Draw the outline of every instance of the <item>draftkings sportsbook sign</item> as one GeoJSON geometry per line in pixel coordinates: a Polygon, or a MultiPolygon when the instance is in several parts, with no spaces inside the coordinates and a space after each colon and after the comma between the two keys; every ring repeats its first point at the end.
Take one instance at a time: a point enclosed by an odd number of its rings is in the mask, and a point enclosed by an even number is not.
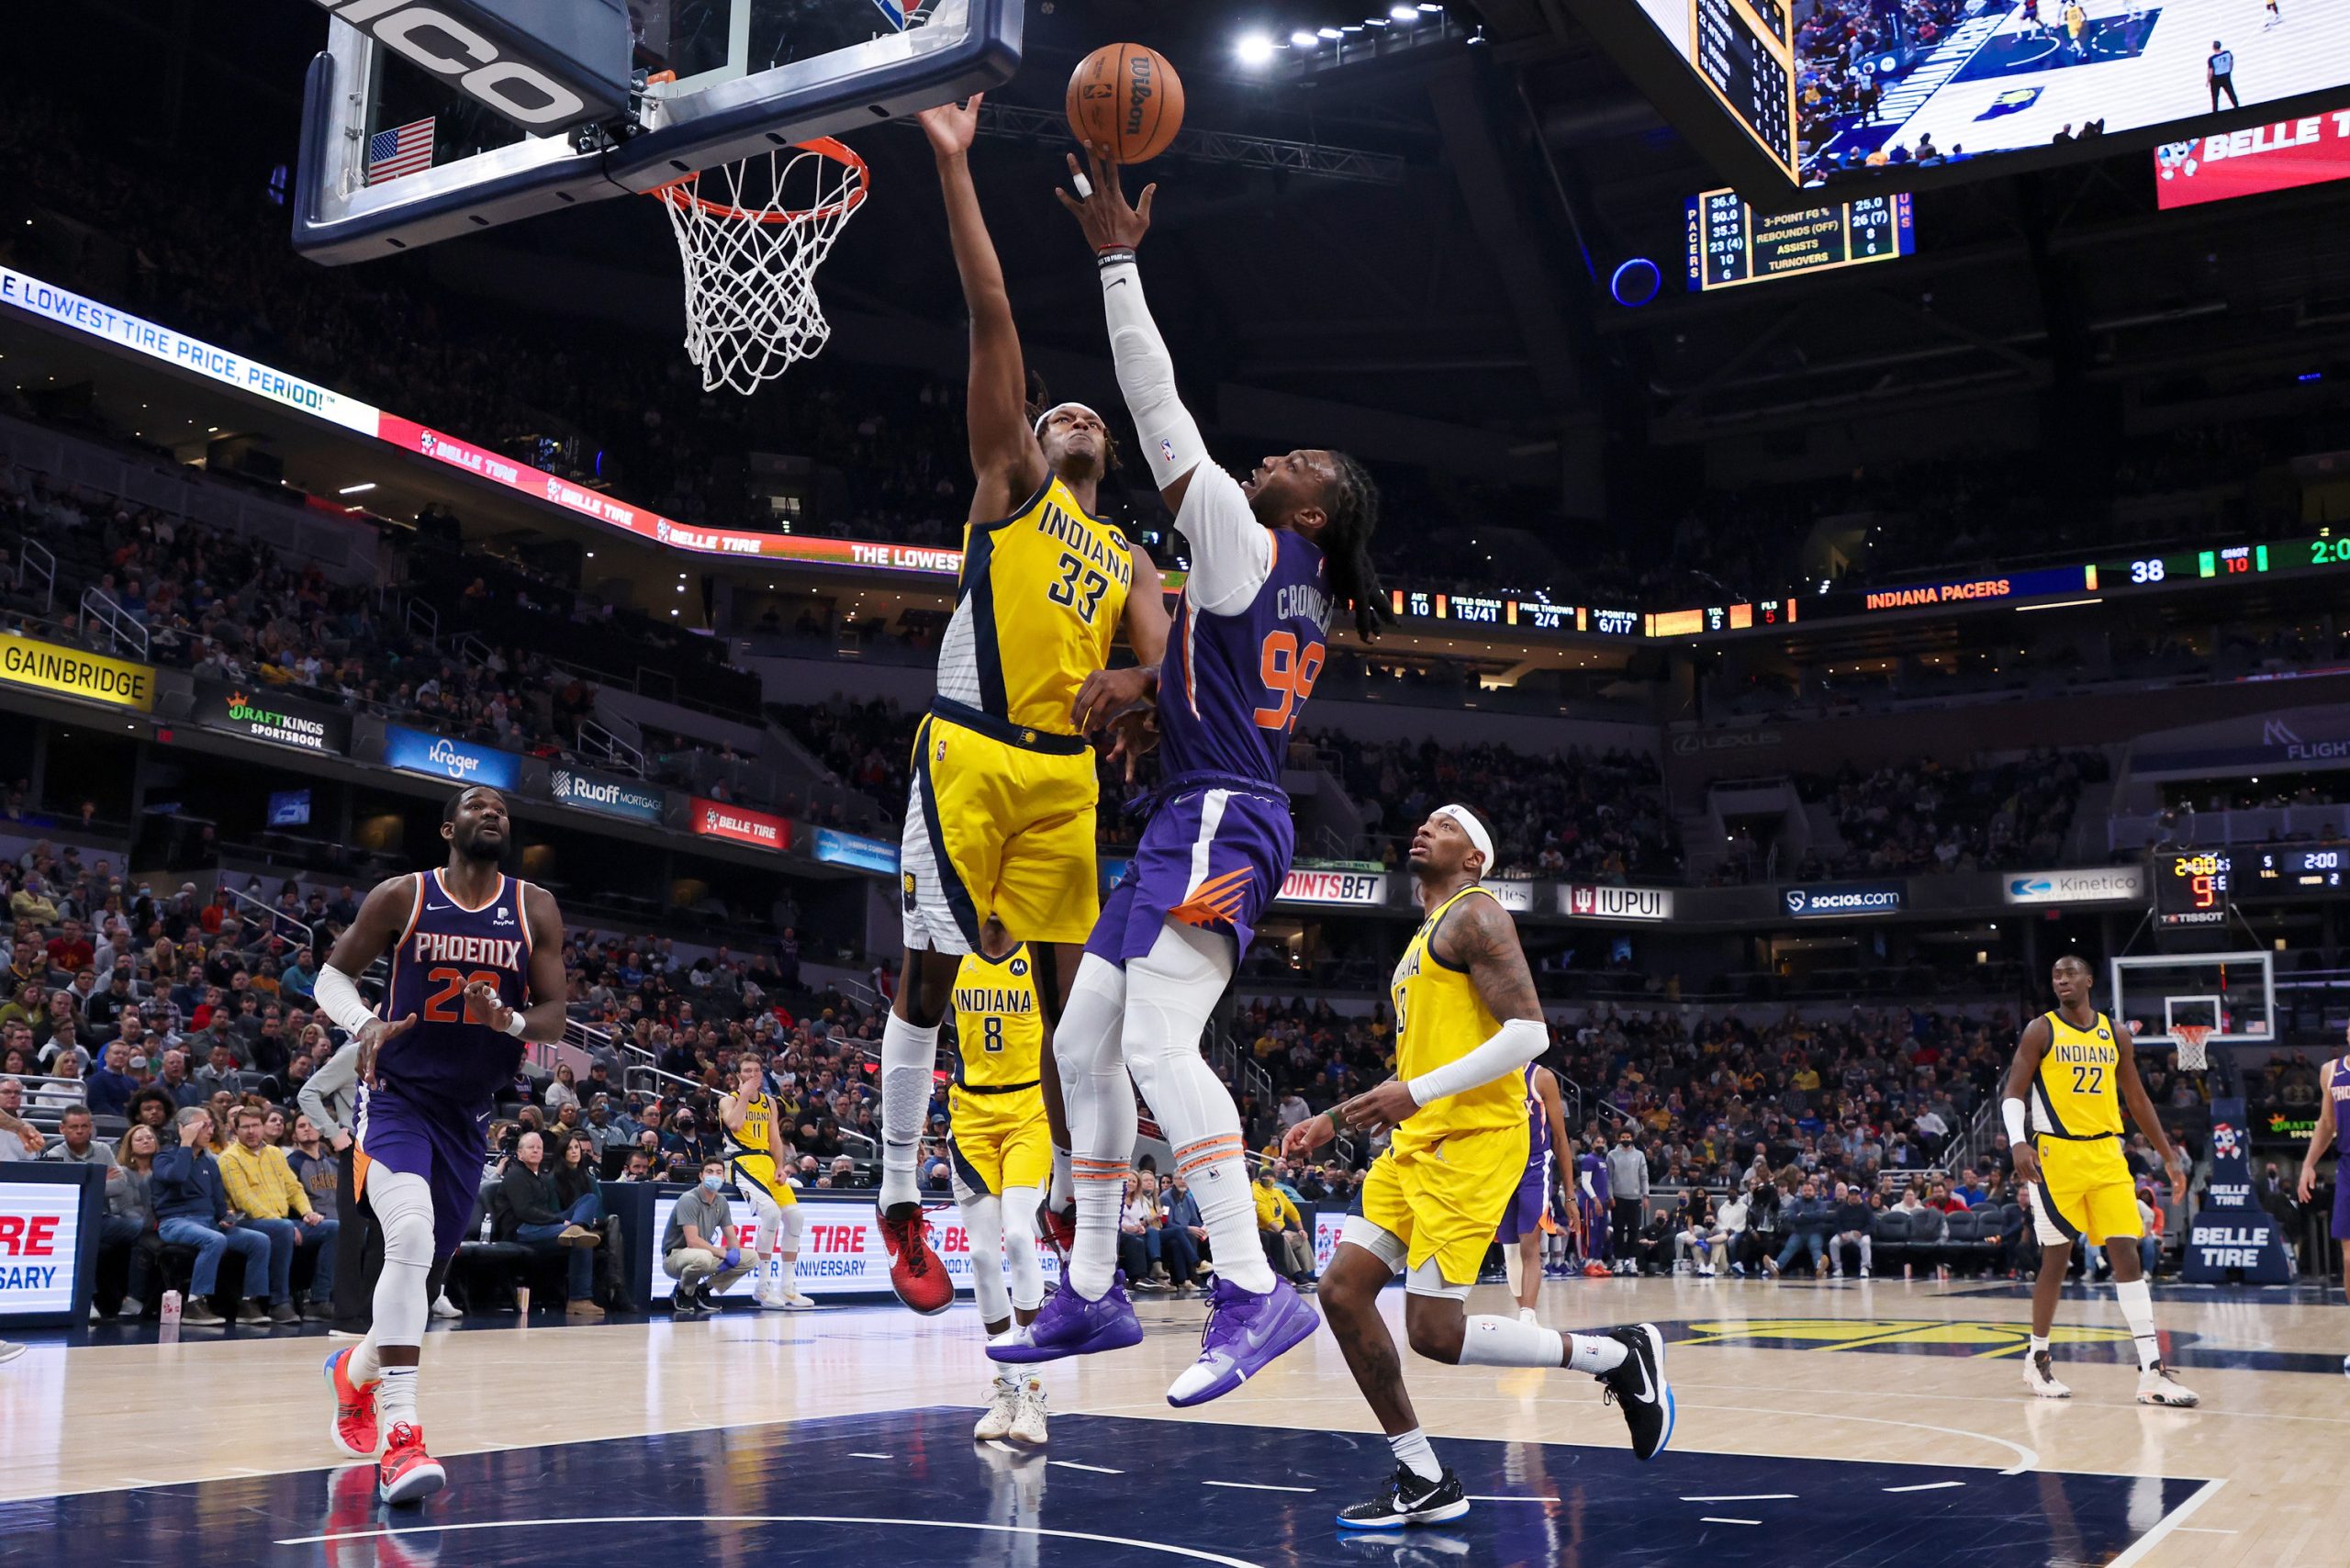
{"type": "Polygon", "coordinates": [[[347,711],[284,696],[270,689],[242,684],[199,681],[194,720],[204,726],[320,755],[346,756],[351,748],[352,722],[347,711]]]}

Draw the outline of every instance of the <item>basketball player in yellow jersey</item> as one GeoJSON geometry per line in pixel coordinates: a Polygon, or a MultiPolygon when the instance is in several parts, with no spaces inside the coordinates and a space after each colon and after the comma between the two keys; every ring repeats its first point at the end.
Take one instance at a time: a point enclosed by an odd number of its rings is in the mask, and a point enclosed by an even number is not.
{"type": "Polygon", "coordinates": [[[1511,917],[1479,879],[1494,857],[1487,827],[1462,805],[1439,806],[1416,833],[1407,859],[1427,917],[1393,971],[1392,996],[1396,1024],[1396,1077],[1290,1130],[1282,1153],[1300,1158],[1332,1137],[1340,1123],[1361,1130],[1393,1127],[1391,1147],[1373,1163],[1319,1290],[1320,1305],[1398,1461],[1393,1480],[1378,1495],[1337,1516],[1345,1529],[1390,1529],[1457,1518],[1470,1509],[1462,1484],[1421,1434],[1377,1300],[1394,1273],[1405,1274],[1404,1322],[1411,1347],[1421,1356],[1449,1364],[1571,1369],[1597,1376],[1625,1410],[1638,1458],[1650,1459],[1669,1442],[1675,1407],[1663,1376],[1664,1339],[1651,1324],[1592,1336],[1561,1334],[1510,1316],[1468,1315],[1464,1304],[1501,1215],[1517,1190],[1529,1156],[1525,1068],[1549,1046],[1549,1032],[1511,917]]]}
{"type": "Polygon", "coordinates": [[[736,1092],[722,1098],[720,1110],[729,1169],[737,1188],[756,1216],[754,1248],[756,1266],[754,1299],[758,1305],[799,1310],[814,1306],[813,1301],[797,1291],[795,1273],[802,1221],[794,1191],[775,1164],[777,1107],[766,1092],[765,1068],[757,1057],[746,1051],[736,1059],[736,1092]],[[771,1281],[768,1269],[769,1253],[779,1253],[779,1272],[771,1281]]]}
{"type": "MultiPolygon", "coordinates": [[[[919,1312],[939,1313],[952,1302],[952,1286],[923,1235],[914,1170],[941,1025],[960,958],[979,947],[981,923],[995,915],[1047,977],[1036,989],[1049,1027],[1057,1019],[1100,906],[1094,847],[1097,788],[1091,748],[1070,717],[1080,685],[1105,666],[1121,623],[1138,661],[1155,666],[1165,648],[1168,622],[1157,567],[1094,511],[1097,487],[1112,459],[1109,431],[1098,414],[1074,402],[1030,414],[1023,357],[999,262],[984,224],[968,162],[980,98],[920,115],[939,169],[953,249],[972,324],[967,416],[976,485],[953,614],[941,648],[934,701],[917,730],[901,858],[905,953],[881,1050],[883,1152],[880,1216],[896,1294],[919,1312]]],[[[1056,1207],[1067,1207],[1067,1126],[1057,1073],[1042,1081],[1055,1160],[1056,1207]]]]}
{"type": "MultiPolygon", "coordinates": [[[[1029,947],[1013,944],[1003,924],[992,917],[982,926],[981,948],[961,958],[952,993],[959,1049],[949,1098],[949,1158],[953,1192],[966,1224],[977,1304],[990,1338],[1034,1319],[1045,1293],[1034,1217],[1051,1170],[1052,1149],[1041,1087],[1045,1034],[1042,1006],[1029,947]]],[[[1031,1447],[1047,1440],[1046,1406],[1035,1368],[998,1366],[989,1407],[974,1428],[977,1440],[1005,1439],[1031,1447]]]]}
{"type": "Polygon", "coordinates": [[[2135,1343],[2141,1369],[2137,1397],[2141,1404],[2191,1407],[2199,1401],[2164,1364],[2157,1341],[2149,1286],[2142,1276],[2139,1243],[2142,1227],[2132,1177],[2121,1151],[2122,1104],[2162,1157],[2176,1192],[2187,1190],[2187,1165],[2164,1131],[2134,1064],[2134,1037],[2122,1036],[2092,1003],[2094,975],[2086,961],[2071,954],[2057,959],[2051,976],[2058,1008],[2031,1020],[2023,1029],[2006,1083],[2002,1109],[2017,1179],[2029,1184],[2029,1202],[2042,1255],[2034,1293],[2031,1341],[2024,1373],[2027,1387],[2038,1397],[2065,1398],[2071,1391],[2054,1377],[2049,1335],[2075,1240],[2105,1248],[2112,1269],[2116,1295],[2135,1343]]]}

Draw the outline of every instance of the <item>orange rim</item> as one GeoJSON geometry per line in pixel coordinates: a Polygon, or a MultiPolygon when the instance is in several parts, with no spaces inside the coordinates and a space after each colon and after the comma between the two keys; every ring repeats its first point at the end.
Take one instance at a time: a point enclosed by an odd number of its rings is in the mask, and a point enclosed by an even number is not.
{"type": "Polygon", "coordinates": [[[730,220],[771,224],[827,219],[854,211],[867,196],[867,168],[862,157],[834,138],[822,138],[792,144],[802,151],[816,153],[843,164],[854,174],[855,185],[843,200],[818,208],[778,211],[754,211],[701,198],[696,190],[700,172],[655,188],[647,194],[676,208],[693,207],[709,216],[730,220]]]}

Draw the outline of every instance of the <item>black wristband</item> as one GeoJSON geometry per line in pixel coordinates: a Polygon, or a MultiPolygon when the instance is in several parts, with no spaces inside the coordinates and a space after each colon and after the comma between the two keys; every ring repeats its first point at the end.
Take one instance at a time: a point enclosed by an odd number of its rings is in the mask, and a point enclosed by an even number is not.
{"type": "Polygon", "coordinates": [[[1137,253],[1132,247],[1115,246],[1103,249],[1097,252],[1098,266],[1105,270],[1112,266],[1136,263],[1137,253]]]}

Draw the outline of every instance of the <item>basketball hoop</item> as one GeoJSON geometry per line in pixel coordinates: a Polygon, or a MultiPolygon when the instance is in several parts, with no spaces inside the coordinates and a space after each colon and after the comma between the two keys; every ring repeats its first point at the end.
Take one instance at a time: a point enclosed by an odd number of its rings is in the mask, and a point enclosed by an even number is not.
{"type": "Polygon", "coordinates": [[[826,138],[786,147],[686,177],[651,191],[666,207],[684,264],[687,353],[701,372],[705,391],[726,385],[745,395],[821,350],[830,334],[815,292],[815,274],[845,222],[868,194],[867,164],[837,140],[826,138]]]}
{"type": "Polygon", "coordinates": [[[2184,1070],[2202,1071],[2208,1067],[2207,1039],[2213,1030],[2210,1025],[2172,1025],[2170,1034],[2177,1047],[2177,1065],[2184,1070]]]}

